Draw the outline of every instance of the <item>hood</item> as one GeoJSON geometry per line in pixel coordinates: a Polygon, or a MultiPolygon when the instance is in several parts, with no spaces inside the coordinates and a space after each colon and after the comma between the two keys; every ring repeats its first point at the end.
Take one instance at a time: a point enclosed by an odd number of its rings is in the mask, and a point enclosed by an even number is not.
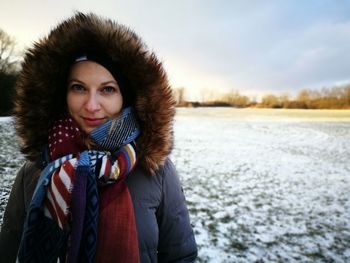
{"type": "Polygon", "coordinates": [[[126,87],[135,98],[132,104],[135,109],[141,129],[141,133],[137,140],[139,151],[139,163],[146,171],[153,173],[162,165],[172,149],[173,141],[173,120],[175,112],[175,100],[162,65],[154,53],[150,52],[140,38],[130,29],[113,21],[91,14],[79,13],[61,23],[45,37],[37,42],[26,52],[17,84],[14,114],[16,123],[16,130],[20,140],[20,148],[26,158],[33,161],[40,157],[42,151],[47,142],[49,127],[66,112],[66,90],[68,73],[71,66],[73,57],[84,52],[105,52],[118,67],[127,82],[126,87]]]}

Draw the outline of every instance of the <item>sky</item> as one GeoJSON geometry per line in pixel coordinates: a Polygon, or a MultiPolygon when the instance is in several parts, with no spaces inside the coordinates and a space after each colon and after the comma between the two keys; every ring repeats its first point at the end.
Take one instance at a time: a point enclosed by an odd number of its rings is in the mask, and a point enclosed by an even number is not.
{"type": "Polygon", "coordinates": [[[260,96],[267,93],[282,94],[287,93],[293,96],[302,89],[317,89],[350,83],[350,0],[310,0],[306,1],[288,0],[206,0],[146,0],[142,1],[130,0],[126,1],[112,0],[87,1],[61,0],[12,0],[1,3],[0,14],[0,28],[16,39],[18,49],[30,47],[40,38],[47,35],[53,27],[76,11],[91,12],[110,18],[129,27],[141,36],[150,49],[155,52],[164,65],[172,87],[186,87],[186,99],[199,100],[227,92],[238,91],[243,94],[260,96]]]}

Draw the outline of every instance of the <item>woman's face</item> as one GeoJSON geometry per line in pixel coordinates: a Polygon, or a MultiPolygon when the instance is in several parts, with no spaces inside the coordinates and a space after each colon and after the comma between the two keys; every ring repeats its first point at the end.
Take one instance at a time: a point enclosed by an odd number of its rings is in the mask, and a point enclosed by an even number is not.
{"type": "Polygon", "coordinates": [[[123,99],[117,82],[109,71],[99,64],[92,61],[83,61],[77,63],[72,66],[68,80],[67,100],[68,110],[70,114],[80,127],[84,131],[88,134],[96,128],[110,119],[116,118],[122,110],[123,99]]]}

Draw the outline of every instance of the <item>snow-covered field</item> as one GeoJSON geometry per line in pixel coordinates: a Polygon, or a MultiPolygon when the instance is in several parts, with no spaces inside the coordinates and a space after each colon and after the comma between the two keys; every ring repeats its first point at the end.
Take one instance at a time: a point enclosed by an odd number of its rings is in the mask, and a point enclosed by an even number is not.
{"type": "MultiPolygon", "coordinates": [[[[178,109],[175,125],[175,148],[171,156],[177,167],[183,184],[198,245],[200,262],[350,262],[350,111],[323,111],[200,108],[196,109],[178,109]]],[[[23,161],[17,150],[10,119],[0,119],[0,219],[2,220],[3,211],[15,172],[23,161]]]]}

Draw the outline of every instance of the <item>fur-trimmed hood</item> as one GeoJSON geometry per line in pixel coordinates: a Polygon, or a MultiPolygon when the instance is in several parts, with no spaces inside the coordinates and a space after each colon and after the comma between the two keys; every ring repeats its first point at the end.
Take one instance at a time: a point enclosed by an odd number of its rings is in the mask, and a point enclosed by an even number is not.
{"type": "Polygon", "coordinates": [[[87,52],[104,51],[118,67],[126,80],[127,86],[135,96],[134,105],[141,129],[141,134],[137,140],[139,151],[139,162],[148,172],[152,173],[162,165],[172,149],[173,141],[173,119],[175,112],[175,101],[165,73],[161,64],[154,54],[150,52],[140,38],[131,30],[124,26],[110,20],[99,17],[93,14],[86,14],[79,13],[66,20],[53,29],[48,36],[40,40],[26,53],[16,89],[15,112],[16,127],[17,133],[20,138],[20,145],[22,153],[30,160],[37,160],[47,142],[48,130],[52,123],[66,111],[66,94],[67,78],[73,56],[80,52],[87,52]]]}

